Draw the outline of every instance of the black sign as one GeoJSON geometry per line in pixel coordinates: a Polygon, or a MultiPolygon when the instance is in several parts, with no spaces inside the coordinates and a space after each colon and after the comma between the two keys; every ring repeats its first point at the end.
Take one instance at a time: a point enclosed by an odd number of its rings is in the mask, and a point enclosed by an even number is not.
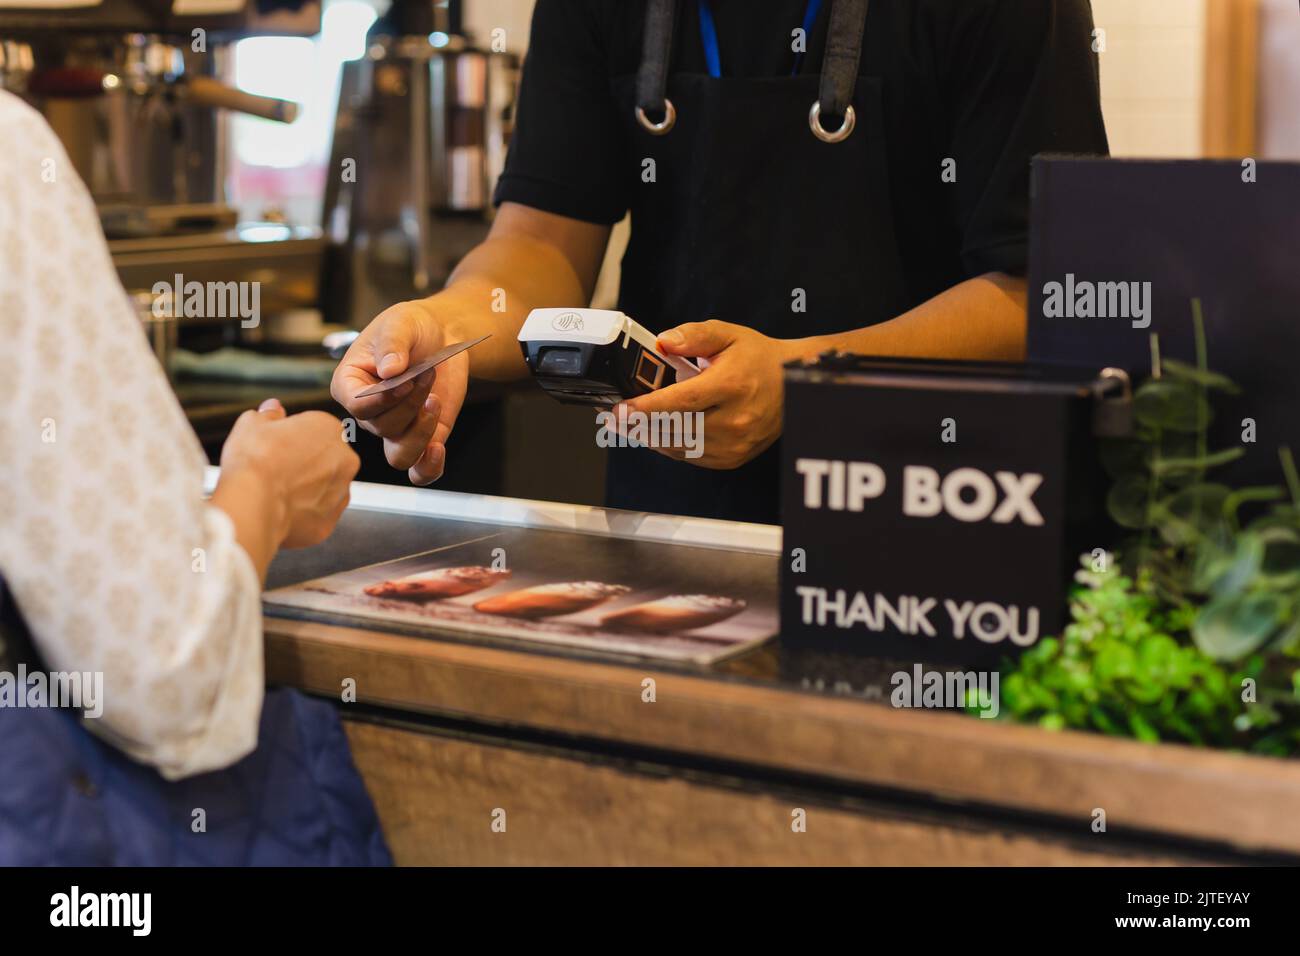
{"type": "Polygon", "coordinates": [[[784,540],[781,598],[781,638],[794,644],[897,658],[994,666],[1060,629],[1065,619],[1067,589],[1080,554],[1112,544],[1100,511],[1106,489],[1091,449],[1094,396],[1103,387],[1094,370],[837,358],[787,369],[782,481],[784,540]]]}

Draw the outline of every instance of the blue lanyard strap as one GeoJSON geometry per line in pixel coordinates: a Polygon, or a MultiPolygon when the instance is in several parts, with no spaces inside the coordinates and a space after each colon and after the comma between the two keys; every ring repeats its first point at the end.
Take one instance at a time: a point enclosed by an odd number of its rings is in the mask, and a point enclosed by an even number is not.
{"type": "MultiPolygon", "coordinates": [[[[714,78],[721,78],[721,63],[717,32],[712,7],[711,0],[698,0],[699,23],[700,33],[705,55],[706,67],[710,76],[714,78]]],[[[808,0],[802,24],[805,46],[821,7],[821,0],[808,0]]],[[[802,63],[804,53],[797,53],[791,75],[797,75],[802,63]]]]}
{"type": "Polygon", "coordinates": [[[706,67],[710,76],[714,78],[720,78],[721,72],[720,53],[716,28],[711,4],[711,0],[698,0],[699,26],[705,55],[706,67]]]}

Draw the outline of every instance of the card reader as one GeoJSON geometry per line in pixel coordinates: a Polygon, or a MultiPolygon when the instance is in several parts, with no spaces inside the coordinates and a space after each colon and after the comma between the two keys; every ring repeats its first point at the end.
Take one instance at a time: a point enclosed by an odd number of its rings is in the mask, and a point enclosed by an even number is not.
{"type": "Polygon", "coordinates": [[[543,308],[531,311],[520,330],[519,339],[525,362],[541,386],[561,403],[605,407],[697,376],[701,368],[685,358],[664,355],[655,350],[656,336],[620,311],[591,309],[543,308]]]}

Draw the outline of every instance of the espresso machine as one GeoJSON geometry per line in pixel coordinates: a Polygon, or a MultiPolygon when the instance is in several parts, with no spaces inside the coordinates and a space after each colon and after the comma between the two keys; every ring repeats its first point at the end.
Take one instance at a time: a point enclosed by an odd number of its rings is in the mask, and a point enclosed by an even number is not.
{"type": "MultiPolygon", "coordinates": [[[[234,111],[292,123],[298,105],[244,92],[225,83],[234,40],[261,34],[309,36],[319,33],[321,14],[317,0],[101,0],[97,3],[44,5],[35,0],[28,6],[0,6],[0,87],[27,100],[49,121],[95,201],[114,262],[125,288],[146,307],[156,282],[172,283],[177,274],[199,282],[259,282],[264,314],[317,304],[323,243],[319,228],[242,222],[226,200],[226,117],[234,111]]],[[[220,318],[186,316],[184,324],[230,325],[220,318]]],[[[211,329],[233,340],[239,329],[211,329]]]]}
{"type": "Polygon", "coordinates": [[[450,0],[397,0],[371,28],[364,57],[344,64],[321,222],[328,242],[324,303],[328,321],[356,325],[398,301],[428,295],[442,286],[457,261],[486,235],[492,214],[491,190],[503,166],[511,128],[519,65],[516,53],[481,46],[461,29],[461,4],[450,0]]]}
{"type": "MultiPolygon", "coordinates": [[[[502,169],[512,129],[520,60],[516,52],[502,49],[499,35],[474,36],[462,25],[460,0],[397,0],[371,27],[362,58],[344,64],[321,220],[328,244],[321,305],[329,322],[359,326],[395,303],[432,294],[443,286],[455,264],[489,232],[492,214],[491,191],[502,169]]],[[[456,426],[455,447],[437,487],[446,490],[596,503],[603,499],[603,458],[591,440],[588,410],[557,404],[531,380],[510,383],[472,381],[456,426]],[[562,457],[570,466],[561,470],[536,468],[537,460],[562,457]]],[[[368,446],[369,436],[361,431],[357,444],[364,481],[405,481],[405,476],[385,464],[381,448],[368,446]]]]}

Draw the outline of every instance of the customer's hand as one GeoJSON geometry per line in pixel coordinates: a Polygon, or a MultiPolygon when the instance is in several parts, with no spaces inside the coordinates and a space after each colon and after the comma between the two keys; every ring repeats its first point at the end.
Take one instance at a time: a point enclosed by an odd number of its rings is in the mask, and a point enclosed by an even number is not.
{"type": "Polygon", "coordinates": [[[398,375],[464,337],[452,330],[441,313],[453,311],[445,305],[449,292],[438,297],[395,304],[375,318],[352,344],[335,372],[331,387],[332,396],[367,430],[382,437],[387,461],[396,468],[407,469],[411,482],[424,486],[442,476],[446,457],[446,443],[464,401],[469,375],[469,355],[462,353],[416,379],[383,394],[358,399],[357,393],[379,382],[398,375]]]}
{"type": "Polygon", "coordinates": [[[265,401],[259,410],[242,413],[224,444],[221,456],[222,484],[236,488],[247,483],[249,476],[270,493],[272,546],[303,547],[323,541],[333,530],[349,501],[349,484],[359,468],[359,458],[342,437],[341,423],[329,413],[313,411],[288,416],[277,400],[265,401]]]}

